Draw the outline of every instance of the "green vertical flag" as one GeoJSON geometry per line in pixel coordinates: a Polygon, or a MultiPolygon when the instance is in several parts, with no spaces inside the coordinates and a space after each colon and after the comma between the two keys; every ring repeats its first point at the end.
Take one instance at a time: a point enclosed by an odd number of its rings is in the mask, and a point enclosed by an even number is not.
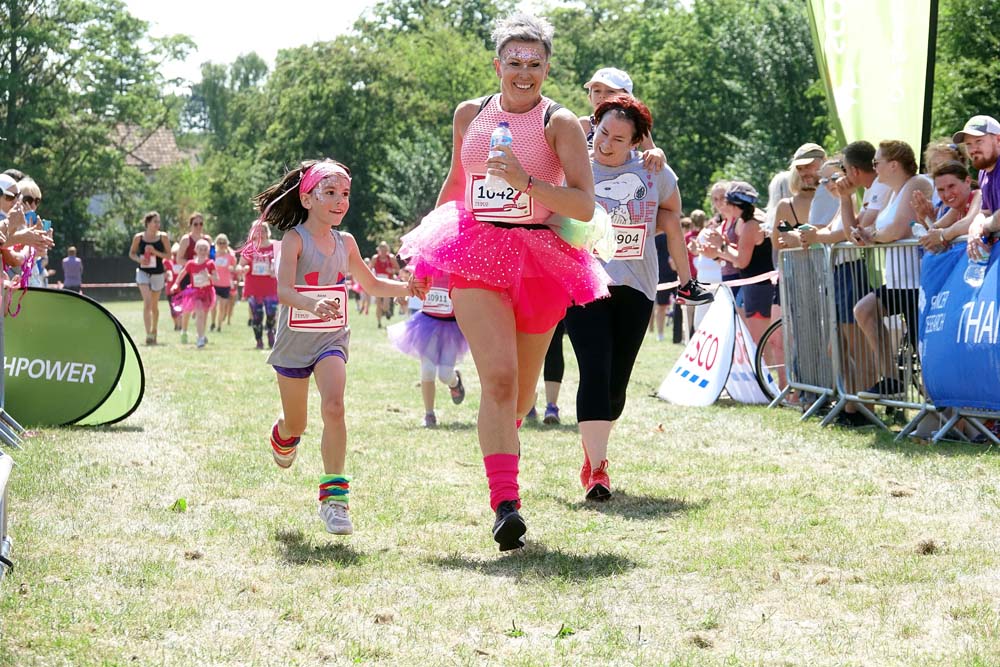
{"type": "Polygon", "coordinates": [[[933,45],[931,37],[935,34],[936,0],[808,0],[810,20],[817,57],[837,131],[845,143],[864,139],[876,145],[883,139],[905,140],[919,157],[923,147],[925,120],[925,101],[929,104],[932,91],[928,89],[928,62],[933,63],[933,45]]]}

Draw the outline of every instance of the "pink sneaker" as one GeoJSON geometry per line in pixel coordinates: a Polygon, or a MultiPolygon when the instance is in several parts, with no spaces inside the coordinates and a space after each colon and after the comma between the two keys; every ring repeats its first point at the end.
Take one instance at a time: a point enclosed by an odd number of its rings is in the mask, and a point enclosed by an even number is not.
{"type": "Polygon", "coordinates": [[[592,470],[589,481],[587,485],[586,499],[596,501],[607,501],[611,496],[611,487],[609,477],[607,473],[608,462],[605,458],[597,468],[592,470]]]}

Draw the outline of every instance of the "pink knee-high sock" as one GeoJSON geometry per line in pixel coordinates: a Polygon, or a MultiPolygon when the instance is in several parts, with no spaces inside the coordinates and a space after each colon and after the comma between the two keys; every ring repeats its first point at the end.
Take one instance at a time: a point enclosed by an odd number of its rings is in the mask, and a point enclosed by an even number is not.
{"type": "Polygon", "coordinates": [[[495,510],[501,502],[513,500],[520,509],[519,488],[517,479],[519,456],[512,454],[494,454],[483,457],[490,493],[490,501],[491,509],[495,510]]]}

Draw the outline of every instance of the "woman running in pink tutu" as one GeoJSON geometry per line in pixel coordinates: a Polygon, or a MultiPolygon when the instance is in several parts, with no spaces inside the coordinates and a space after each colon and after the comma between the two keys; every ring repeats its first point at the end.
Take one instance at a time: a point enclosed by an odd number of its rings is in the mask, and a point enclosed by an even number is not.
{"type": "Polygon", "coordinates": [[[451,274],[451,296],[457,320],[468,342],[482,384],[478,431],[495,519],[492,533],[502,552],[522,547],[527,526],[519,512],[518,468],[520,444],[516,425],[531,407],[543,360],[554,328],[570,305],[587,303],[607,295],[609,278],[589,252],[566,244],[545,224],[554,214],[589,221],[594,213],[594,192],[585,136],[575,115],[541,95],[541,87],[549,72],[553,30],[549,22],[524,14],[516,14],[499,22],[493,34],[496,47],[494,69],[500,81],[500,94],[461,102],[455,111],[452,165],[437,202],[439,207],[403,239],[402,257],[411,257],[417,278],[425,278],[437,271],[451,274]],[[499,145],[490,156],[490,137],[501,121],[509,124],[514,146],[499,145]],[[490,188],[487,176],[503,178],[507,187],[490,188]]]}

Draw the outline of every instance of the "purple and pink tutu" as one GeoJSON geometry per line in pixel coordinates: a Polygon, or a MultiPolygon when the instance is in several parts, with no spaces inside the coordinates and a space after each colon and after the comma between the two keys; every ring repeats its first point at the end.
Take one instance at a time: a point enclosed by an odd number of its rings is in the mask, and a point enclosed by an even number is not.
{"type": "Polygon", "coordinates": [[[215,303],[216,298],[215,289],[211,286],[198,288],[189,286],[177,294],[176,304],[182,313],[194,312],[198,310],[209,311],[215,303]]]}
{"type": "Polygon", "coordinates": [[[449,202],[428,214],[419,226],[404,236],[399,256],[410,259],[417,278],[432,276],[436,271],[451,274],[451,287],[488,289],[506,293],[510,298],[519,332],[543,333],[555,326],[563,317],[567,308],[573,305],[582,305],[607,296],[610,278],[598,262],[588,251],[570,246],[549,229],[509,228],[478,221],[457,202],[449,202]]]}
{"type": "Polygon", "coordinates": [[[454,366],[468,353],[469,347],[456,321],[433,317],[417,311],[409,319],[387,327],[387,333],[390,341],[400,352],[419,359],[429,359],[439,366],[454,366]]]}

